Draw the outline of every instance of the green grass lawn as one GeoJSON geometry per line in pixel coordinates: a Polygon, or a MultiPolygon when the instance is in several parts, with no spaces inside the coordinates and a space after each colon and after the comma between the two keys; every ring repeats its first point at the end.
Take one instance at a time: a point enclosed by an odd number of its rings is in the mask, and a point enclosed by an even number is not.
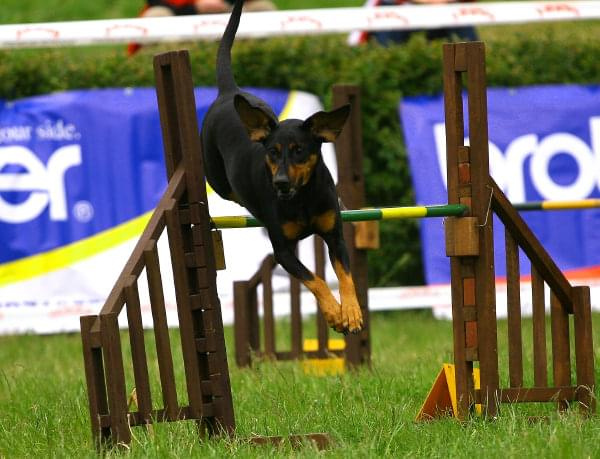
{"type": "MultiPolygon", "coordinates": [[[[321,455],[329,457],[541,457],[600,457],[600,420],[596,417],[585,421],[574,409],[565,415],[556,414],[551,405],[504,406],[498,419],[491,421],[474,418],[462,424],[450,419],[417,425],[413,420],[442,363],[452,361],[451,323],[434,320],[427,312],[375,313],[372,321],[373,367],[338,377],[320,378],[303,374],[297,363],[261,363],[251,370],[238,370],[231,355],[229,359],[236,415],[238,439],[198,442],[194,423],[184,422],[155,425],[151,434],[136,428],[130,451],[110,451],[109,455],[130,455],[134,457],[221,457],[233,455],[247,457],[279,456],[286,457],[314,457],[318,453],[308,447],[296,452],[249,447],[241,439],[253,435],[285,435],[291,433],[328,432],[334,440],[333,448],[321,455]],[[549,414],[549,422],[529,423],[527,417],[536,414],[549,414]]],[[[0,457],[96,457],[91,438],[79,334],[51,336],[20,336],[0,337],[0,457]]],[[[142,2],[130,0],[98,1],[52,0],[40,1],[4,0],[1,22],[8,23],[131,17],[135,16],[142,2]]],[[[588,22],[481,28],[484,41],[500,43],[508,36],[528,34],[580,35],[583,40],[600,32],[598,22],[588,22]]],[[[276,0],[279,8],[294,8],[360,5],[363,0],[276,0]]],[[[600,354],[600,315],[595,315],[594,335],[596,355],[600,354]]],[[[499,329],[500,345],[506,345],[506,323],[501,320],[499,329]]],[[[231,328],[226,328],[228,349],[232,350],[231,328]]],[[[501,355],[503,377],[506,381],[506,355],[501,355]]],[[[177,356],[177,373],[182,376],[181,357],[177,356]]],[[[529,342],[532,330],[528,321],[525,336],[529,342]]],[[[151,371],[157,375],[156,361],[151,359],[151,371]]],[[[78,52],[90,53],[92,48],[80,48],[78,52]]],[[[530,345],[526,357],[531,368],[530,345]]],[[[155,387],[153,400],[161,399],[155,387]]],[[[173,330],[173,343],[177,342],[177,331],[173,330]]],[[[183,386],[177,392],[183,397],[183,386]]],[[[526,377],[532,379],[530,370],[526,377]]]]}
{"type": "MultiPolygon", "coordinates": [[[[451,361],[451,323],[433,319],[429,312],[375,313],[372,321],[373,365],[371,370],[364,369],[341,376],[320,377],[304,375],[298,363],[260,363],[250,370],[238,370],[233,363],[231,329],[226,330],[238,436],[236,440],[217,439],[199,442],[193,422],[181,422],[155,425],[151,434],[135,427],[130,451],[108,451],[111,456],[129,455],[133,457],[223,457],[232,455],[246,457],[314,457],[318,453],[309,446],[294,452],[286,448],[250,447],[242,440],[252,435],[281,435],[327,431],[333,439],[334,445],[321,455],[327,457],[557,457],[599,457],[599,417],[586,420],[575,409],[559,416],[552,405],[503,406],[500,416],[494,421],[474,418],[463,424],[449,418],[424,424],[413,421],[442,363],[451,361]],[[529,415],[548,415],[546,422],[530,423],[529,415]]],[[[51,336],[13,336],[0,338],[0,457],[95,457],[90,430],[79,334],[51,336]]],[[[501,346],[505,343],[506,323],[500,320],[499,332],[501,346]]],[[[595,342],[600,343],[600,316],[595,316],[595,342]]],[[[176,373],[182,378],[180,355],[175,351],[176,373]]],[[[531,322],[525,321],[524,342],[531,336],[531,322]]],[[[151,374],[157,375],[156,361],[150,357],[151,374]]],[[[180,402],[185,404],[184,388],[178,387],[180,402]]],[[[528,379],[532,379],[530,362],[525,366],[528,379]]],[[[153,400],[160,400],[160,395],[154,386],[153,400]]],[[[126,359],[127,341],[124,335],[122,341],[126,359]]],[[[128,391],[132,388],[132,376],[128,373],[128,391]]],[[[173,330],[172,342],[177,343],[177,331],[173,330]]],[[[500,364],[505,380],[506,364],[500,364]]]]}

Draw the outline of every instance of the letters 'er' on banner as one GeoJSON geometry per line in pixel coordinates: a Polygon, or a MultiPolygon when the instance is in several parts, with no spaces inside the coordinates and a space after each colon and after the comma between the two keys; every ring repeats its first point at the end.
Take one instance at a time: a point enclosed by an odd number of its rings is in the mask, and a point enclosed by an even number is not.
{"type": "MultiPolygon", "coordinates": [[[[95,314],[104,302],[119,272],[115,267],[124,264],[167,184],[156,95],[152,87],[71,91],[22,99],[0,105],[0,260],[0,333],[74,331],[79,329],[79,315],[95,314]]],[[[226,252],[237,253],[243,250],[245,263],[232,263],[228,270],[219,273],[218,280],[225,321],[232,322],[232,280],[247,278],[255,272],[260,261],[273,249],[262,228],[244,230],[243,238],[236,232],[224,234],[226,252]]],[[[303,118],[323,108],[317,97],[303,92],[252,88],[254,93],[268,102],[281,117],[303,118]]],[[[210,208],[214,215],[235,215],[248,213],[244,209],[209,192],[210,208]]],[[[216,90],[198,87],[195,91],[199,121],[203,118],[209,104],[216,96],[216,90]]],[[[168,319],[174,326],[177,321],[173,288],[165,291],[168,319]]],[[[335,177],[337,172],[333,147],[328,143],[323,150],[325,160],[335,177]]],[[[159,240],[161,259],[168,260],[169,248],[159,240]]],[[[312,243],[308,240],[301,254],[312,255],[312,243]]],[[[162,273],[166,285],[173,285],[166,279],[173,274],[166,270],[162,273]]],[[[146,298],[142,298],[142,310],[150,305],[146,298]]],[[[282,276],[281,283],[288,285],[289,281],[282,276]]]]}

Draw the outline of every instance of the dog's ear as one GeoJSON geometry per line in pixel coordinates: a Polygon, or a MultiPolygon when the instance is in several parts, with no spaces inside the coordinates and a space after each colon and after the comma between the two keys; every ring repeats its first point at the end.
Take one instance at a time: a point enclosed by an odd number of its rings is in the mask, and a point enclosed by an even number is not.
{"type": "Polygon", "coordinates": [[[311,133],[324,142],[334,142],[341,132],[346,121],[350,113],[351,105],[347,104],[328,112],[321,111],[314,114],[304,121],[303,126],[305,129],[309,129],[311,133]]]}
{"type": "Polygon", "coordinates": [[[244,96],[237,94],[234,98],[234,106],[249,136],[250,140],[257,142],[263,141],[276,126],[278,122],[272,115],[262,108],[252,105],[244,96]]]}

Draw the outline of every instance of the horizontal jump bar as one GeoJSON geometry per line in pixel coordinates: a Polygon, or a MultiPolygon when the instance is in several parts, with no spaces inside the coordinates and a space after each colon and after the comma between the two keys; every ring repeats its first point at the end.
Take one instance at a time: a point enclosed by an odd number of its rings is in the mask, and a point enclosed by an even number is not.
{"type": "MultiPolygon", "coordinates": [[[[342,221],[348,222],[404,219],[411,218],[428,218],[454,216],[462,216],[468,208],[464,205],[456,204],[444,205],[378,208],[341,211],[342,221]]],[[[520,211],[551,210],[568,210],[600,208],[600,199],[585,199],[581,200],[559,201],[541,201],[513,204],[515,208],[520,211]]],[[[252,216],[223,216],[211,218],[218,229],[259,227],[263,226],[261,222],[252,216]]]]}
{"type": "MultiPolygon", "coordinates": [[[[351,210],[345,210],[341,211],[342,221],[347,222],[383,220],[390,220],[410,218],[422,218],[452,216],[462,216],[468,208],[465,205],[455,204],[453,205],[419,206],[409,207],[397,207],[351,210]]],[[[263,226],[261,222],[252,216],[224,216],[222,217],[213,217],[212,220],[218,229],[238,228],[259,227],[263,226]]]]}

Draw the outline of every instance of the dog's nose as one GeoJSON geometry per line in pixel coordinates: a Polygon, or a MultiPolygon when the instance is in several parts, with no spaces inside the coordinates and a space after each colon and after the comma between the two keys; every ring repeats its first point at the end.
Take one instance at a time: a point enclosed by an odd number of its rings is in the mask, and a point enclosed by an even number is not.
{"type": "Polygon", "coordinates": [[[290,188],[290,183],[289,179],[286,174],[278,170],[274,177],[273,178],[273,184],[275,188],[283,192],[288,192],[290,188]]]}

